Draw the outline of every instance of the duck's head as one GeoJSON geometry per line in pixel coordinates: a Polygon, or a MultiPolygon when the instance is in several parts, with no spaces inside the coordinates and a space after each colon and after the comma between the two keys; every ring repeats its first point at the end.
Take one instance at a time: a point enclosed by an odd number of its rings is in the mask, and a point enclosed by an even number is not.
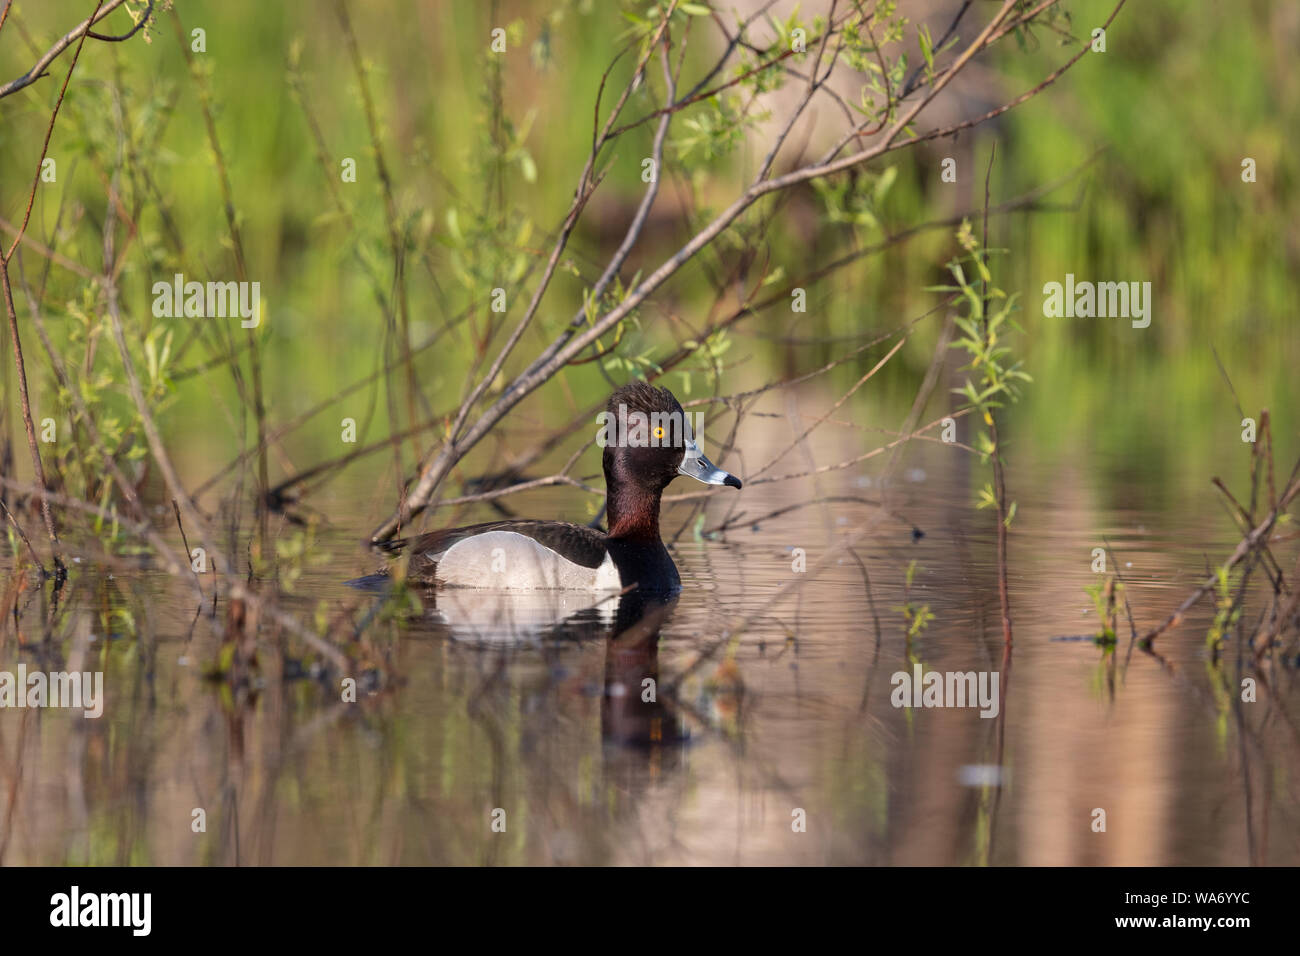
{"type": "Polygon", "coordinates": [[[742,487],[740,479],[713,465],[700,450],[697,430],[669,389],[652,386],[639,380],[619,388],[612,394],[601,418],[604,470],[607,484],[610,533],[616,537],[622,529],[643,528],[652,521],[657,538],[659,498],[669,483],[680,474],[708,484],[742,487]]]}

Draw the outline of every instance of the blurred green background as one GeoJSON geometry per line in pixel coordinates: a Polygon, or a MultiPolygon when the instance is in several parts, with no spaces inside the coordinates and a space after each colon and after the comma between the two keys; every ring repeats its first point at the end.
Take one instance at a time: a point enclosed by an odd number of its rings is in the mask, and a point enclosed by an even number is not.
{"type": "MultiPolygon", "coordinates": [[[[1089,55],[1038,97],[958,140],[969,156],[955,186],[938,179],[947,142],[887,155],[856,181],[869,187],[890,166],[896,179],[867,222],[832,222],[820,190],[801,186],[781,207],[767,199],[656,294],[605,369],[615,380],[651,366],[701,330],[716,288],[748,244],[759,252],[745,282],[779,266],[781,284],[899,231],[979,205],[992,142],[998,143],[990,186],[994,205],[1076,174],[1043,200],[1055,207],[995,218],[990,227],[998,286],[1021,297],[1016,349],[1036,381],[1007,418],[1008,456],[1093,462],[1116,497],[1128,493],[1135,470],[1149,478],[1143,494],[1158,496],[1173,477],[1244,473],[1239,416],[1213,359],[1217,348],[1248,416],[1272,408],[1281,468],[1295,457],[1300,338],[1295,332],[1300,235],[1295,198],[1300,92],[1293,64],[1300,19],[1294,4],[1145,2],[1127,4],[1108,32],[1106,53],[1089,55]],[[1139,331],[1120,319],[1044,319],[1042,286],[1072,273],[1079,279],[1152,281],[1155,301],[1151,327],[1139,331]],[[1256,160],[1258,182],[1242,183],[1242,158],[1256,160]]],[[[133,347],[167,333],[150,313],[152,283],[180,271],[197,280],[236,278],[232,250],[201,103],[208,88],[252,279],[261,283],[265,321],[259,331],[270,424],[286,421],[399,356],[400,319],[390,325],[378,301],[392,295],[392,250],[365,105],[335,3],[177,2],[181,34],[204,29],[206,52],[192,54],[202,84],[191,76],[171,14],[161,15],[151,41],[86,46],[49,147],[59,177],[40,186],[29,235],[94,271],[101,269],[106,185],[112,178],[120,109],[127,120],[121,195],[138,226],[119,277],[133,347]],[[339,180],[345,158],[356,159],[357,183],[339,180]]],[[[427,406],[409,399],[403,373],[353,395],[292,434],[272,463],[272,480],[340,453],[339,419],[355,417],[364,444],[410,424],[454,411],[490,324],[513,329],[534,286],[512,294],[504,318],[489,311],[489,290],[537,268],[569,203],[591,142],[594,100],[602,75],[650,2],[373,2],[349,5],[402,235],[410,342],[441,338],[414,361],[427,406]],[[507,54],[490,54],[490,30],[507,29],[507,54]]],[[[810,288],[807,314],[769,308],[738,324],[719,353],[721,381],[697,358],[664,378],[680,396],[733,392],[813,368],[935,306],[956,241],[946,226],[862,260],[810,288]]],[[[634,212],[654,124],[644,123],[601,153],[609,174],[578,226],[536,322],[505,371],[515,373],[574,315],[634,212]]],[[[163,418],[192,482],[206,478],[239,449],[242,415],[228,368],[192,376],[241,331],[210,332],[175,358],[189,330],[176,323],[163,418]]],[[[622,278],[655,268],[709,213],[733,199],[766,146],[759,131],[715,159],[669,149],[657,209],[622,278]]],[[[0,104],[0,215],[20,222],[43,133],[69,58],[65,53],[45,80],[0,104]]],[[[562,422],[609,390],[598,365],[573,366],[515,411],[479,455],[562,422]]],[[[975,96],[1008,97],[1034,86],[1077,48],[1044,28],[1018,43],[1008,36],[981,64],[975,96]]],[[[932,318],[851,406],[855,419],[896,429],[928,365],[940,324],[932,318]]],[[[0,39],[3,78],[18,76],[91,5],[18,2],[0,39]]],[[[57,339],[78,357],[103,332],[83,278],[58,266],[49,269],[43,308],[57,339]]],[[[132,417],[108,337],[96,353],[97,402],[129,424],[132,417]]],[[[692,86],[717,50],[718,34],[706,17],[691,23],[684,82],[692,86]]],[[[34,338],[26,344],[36,412],[66,415],[34,338]]],[[[1110,3],[1069,1],[1064,29],[1081,39],[1111,11],[1110,3]]],[[[655,63],[622,117],[637,120],[660,102],[662,79],[655,63]]],[[[839,395],[884,349],[824,376],[826,396],[839,395]]],[[[612,67],[601,117],[629,77],[635,50],[612,67]]],[[[688,137],[705,104],[676,118],[669,139],[688,137]]],[[[20,436],[9,360],[3,374],[12,435],[20,436]]],[[[890,49],[921,62],[914,29],[890,49]]],[[[355,465],[364,475],[393,468],[391,454],[355,465]]],[[[960,30],[968,40],[988,14],[980,3],[960,30]]],[[[945,24],[959,4],[934,4],[933,23],[945,24]]],[[[24,265],[33,282],[47,263],[29,252],[24,265]]]]}

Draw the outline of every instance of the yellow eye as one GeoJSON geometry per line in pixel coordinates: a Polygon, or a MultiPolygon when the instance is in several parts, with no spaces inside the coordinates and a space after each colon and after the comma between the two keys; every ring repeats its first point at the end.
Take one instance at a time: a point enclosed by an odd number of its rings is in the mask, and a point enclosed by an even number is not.
{"type": "Polygon", "coordinates": [[[654,439],[659,440],[663,439],[665,435],[665,430],[662,426],[658,426],[653,429],[653,435],[654,439]]]}

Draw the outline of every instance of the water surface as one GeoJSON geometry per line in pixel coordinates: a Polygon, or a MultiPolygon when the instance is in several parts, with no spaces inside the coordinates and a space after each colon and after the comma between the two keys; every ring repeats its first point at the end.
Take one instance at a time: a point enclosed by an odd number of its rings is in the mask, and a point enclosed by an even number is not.
{"type": "MultiPolygon", "coordinates": [[[[1235,647],[1215,666],[1205,649],[1206,614],[1195,614],[1158,643],[1160,658],[1132,649],[1126,620],[1113,654],[1093,643],[1098,617],[1084,588],[1095,582],[1092,549],[1110,541],[1141,629],[1162,619],[1235,541],[1205,485],[1203,510],[1165,510],[1142,499],[1143,475],[1131,475],[1132,496],[1089,483],[1098,469],[1022,461],[1011,477],[1019,508],[1010,544],[1015,643],[1008,659],[1000,635],[990,516],[971,507],[972,462],[935,443],[908,452],[888,490],[880,487],[885,464],[714,496],[700,531],[731,521],[724,535],[698,534],[690,502],[668,505],[663,522],[685,585],[676,602],[460,593],[422,596],[423,610],[409,619],[371,616],[383,596],[343,584],[375,563],[357,547],[366,521],[336,521],[319,542],[331,560],[308,568],[284,602],[307,620],[327,620],[338,641],[363,622],[351,648],[361,695],[345,703],[336,682],[312,678],[310,660],[290,641],[288,663],[265,637],[252,691],[203,677],[221,653],[218,635],[181,585],[160,572],[76,573],[57,615],[25,592],[0,644],[0,667],[103,669],[107,703],[99,721],[61,710],[0,710],[0,860],[7,864],[1295,864],[1300,861],[1293,666],[1266,672],[1278,689],[1238,707],[1235,647]],[[996,719],[972,709],[895,708],[892,674],[923,670],[997,672],[1003,689],[996,719]],[[909,643],[901,607],[927,604],[935,618],[909,643]],[[817,567],[830,550],[863,527],[860,543],[817,567]],[[1093,832],[1096,809],[1106,811],[1106,832],[1093,832]],[[204,810],[206,831],[194,833],[195,809],[204,810]],[[53,621],[53,639],[42,643],[42,621],[53,621]]],[[[588,498],[547,490],[511,502],[516,511],[584,517],[588,498]]],[[[366,493],[355,479],[332,488],[338,502],[366,493]]],[[[828,462],[836,450],[816,446],[809,453],[828,462]]]]}

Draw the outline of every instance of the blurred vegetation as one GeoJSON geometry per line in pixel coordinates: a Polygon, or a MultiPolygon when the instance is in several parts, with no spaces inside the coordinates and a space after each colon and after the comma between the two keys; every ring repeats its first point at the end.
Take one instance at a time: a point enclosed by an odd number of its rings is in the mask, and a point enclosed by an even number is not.
{"type": "MultiPolygon", "coordinates": [[[[543,2],[353,3],[349,9],[363,68],[358,74],[334,5],[183,0],[143,39],[85,50],[50,145],[58,181],[40,186],[29,235],[93,270],[101,263],[104,198],[119,148],[126,151],[119,216],[141,212],[119,280],[129,337],[150,396],[189,476],[207,478],[237,451],[247,426],[230,371],[210,366],[241,339],[152,317],[152,283],[171,277],[234,279],[232,245],[202,107],[210,106],[223,150],[251,279],[261,282],[264,321],[257,331],[271,425],[286,421],[402,356],[403,343],[437,342],[413,361],[425,405],[419,408],[397,371],[314,418],[271,457],[272,479],[340,453],[340,419],[355,417],[362,446],[416,421],[454,413],[489,335],[517,321],[591,145],[595,90],[652,3],[543,2]],[[191,73],[180,40],[197,27],[207,32],[191,73]],[[393,229],[406,267],[403,293],[392,284],[393,229]],[[372,120],[392,189],[392,220],[369,127],[372,120]],[[507,287],[509,312],[491,312],[490,291],[507,287]],[[492,28],[506,30],[507,54],[489,51],[492,28]],[[341,181],[343,160],[356,160],[357,183],[341,181]]],[[[1007,201],[1086,167],[1046,201],[1080,204],[992,218],[989,245],[1001,251],[998,283],[1021,303],[1017,356],[1038,384],[1007,417],[1004,441],[1009,459],[1091,461],[1109,499],[1125,501],[1140,473],[1145,505],[1210,476],[1227,454],[1244,469],[1239,418],[1211,351],[1216,348],[1249,416],[1271,406],[1277,421],[1279,463],[1295,459],[1300,339],[1294,333],[1300,230],[1294,196],[1299,158],[1286,137],[1300,126],[1300,87],[1291,64],[1300,28],[1293,10],[1266,2],[1208,5],[1152,0],[1127,5],[1109,31],[1106,53],[1091,55],[1046,92],[973,133],[975,165],[952,186],[938,180],[938,148],[891,154],[868,170],[760,202],[626,324],[604,360],[569,368],[513,414],[479,456],[565,421],[625,376],[649,369],[702,329],[716,278],[751,244],[787,280],[914,225],[981,205],[990,137],[998,138],[991,202],[1007,201]],[[1071,272],[1080,280],[1151,280],[1156,301],[1150,329],[1131,329],[1125,320],[1042,318],[1042,286],[1071,272]],[[1259,182],[1242,183],[1241,160],[1255,158],[1259,182]]],[[[952,228],[940,228],[867,258],[811,288],[806,314],[770,308],[743,322],[664,380],[681,395],[736,391],[836,357],[871,333],[893,328],[937,305],[945,264],[958,252],[952,228]]],[[[675,119],[657,212],[622,277],[653,269],[734,192],[764,148],[748,135],[736,104],[768,82],[762,76],[675,119]]],[[[646,122],[617,140],[607,178],[578,227],[540,314],[507,371],[537,352],[575,314],[634,210],[655,124],[646,122]]],[[[26,281],[45,287],[45,318],[74,371],[109,443],[143,449],[105,325],[83,278],[25,252],[26,281]]],[[[18,223],[66,60],[46,79],[2,104],[0,214],[18,223]]],[[[1030,88],[1068,57],[1062,33],[1081,38],[1113,5],[1070,0],[1054,26],[999,45],[990,61],[999,98],[1030,88]]],[[[857,419],[889,428],[902,417],[928,364],[940,326],[930,321],[852,406],[857,419]]],[[[70,4],[18,3],[0,46],[0,74],[16,77],[79,15],[70,4]]],[[[27,344],[36,417],[73,418],[34,340],[27,344]]],[[[700,4],[683,4],[690,25],[686,79],[693,83],[718,44],[700,4]]],[[[657,107],[662,83],[655,62],[624,116],[636,119],[657,107]]],[[[916,28],[903,27],[895,43],[912,68],[925,61],[916,28]]],[[[635,51],[613,65],[601,113],[630,74],[635,51]]],[[[403,472],[438,434],[435,428],[403,446],[403,472]]],[[[854,363],[832,372],[826,388],[846,388],[861,372],[854,363]]],[[[378,475],[394,461],[382,453],[353,466],[378,475]]],[[[6,408],[15,409],[12,362],[2,371],[6,408]]],[[[801,22],[817,33],[808,3],[799,19],[778,23],[775,36],[801,22]]],[[[386,508],[397,494],[390,477],[379,492],[386,508]]]]}

